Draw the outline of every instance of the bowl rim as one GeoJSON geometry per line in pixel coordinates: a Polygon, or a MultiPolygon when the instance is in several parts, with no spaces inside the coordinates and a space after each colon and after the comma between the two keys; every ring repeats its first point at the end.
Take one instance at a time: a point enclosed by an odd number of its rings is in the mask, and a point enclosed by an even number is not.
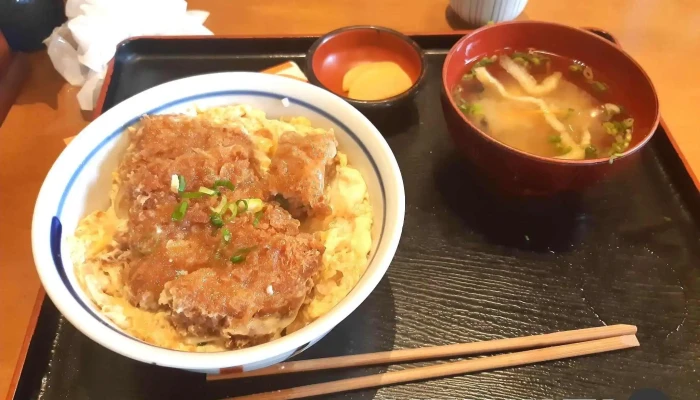
{"type": "Polygon", "coordinates": [[[424,52],[420,46],[411,38],[407,35],[393,29],[376,25],[353,25],[336,29],[321,36],[314,42],[307,52],[305,57],[306,69],[308,76],[310,82],[332,93],[350,103],[357,106],[381,106],[390,105],[411,96],[417,91],[424,81],[427,71],[424,52]],[[406,90],[394,96],[380,100],[359,100],[350,98],[334,92],[324,85],[318,78],[313,67],[313,60],[317,50],[324,43],[338,35],[346,32],[356,30],[381,31],[392,35],[402,40],[411,46],[418,56],[420,60],[420,72],[415,82],[406,90]]]}
{"type": "Polygon", "coordinates": [[[577,34],[586,35],[596,40],[602,45],[607,46],[622,54],[632,65],[636,67],[645,79],[653,95],[655,112],[654,121],[649,132],[634,146],[629,148],[614,159],[622,159],[635,153],[645,146],[652,137],[657,129],[660,121],[660,110],[657,92],[648,74],[633,57],[618,45],[587,30],[557,23],[542,21],[508,21],[484,26],[468,33],[454,44],[447,54],[443,65],[441,77],[443,94],[447,99],[451,107],[469,127],[485,140],[507,151],[526,158],[549,164],[568,166],[597,165],[610,163],[610,157],[578,160],[562,159],[537,155],[517,149],[497,140],[484,132],[477,126],[467,119],[459,109],[451,95],[451,88],[447,88],[447,74],[448,66],[456,53],[456,49],[464,43],[472,39],[474,35],[490,29],[497,29],[501,26],[510,25],[546,25],[577,32],[577,34]]]}
{"type": "Polygon", "coordinates": [[[405,213],[405,195],[401,173],[394,155],[383,136],[361,113],[334,94],[307,83],[269,74],[245,72],[224,72],[189,77],[168,82],[139,93],[113,107],[84,128],[56,159],[43,182],[35,205],[32,223],[32,249],[37,272],[47,293],[58,309],[78,330],[104,347],[130,358],[151,364],[192,370],[214,370],[222,368],[255,364],[271,360],[304,348],[318,340],[335,327],[368,298],[385,274],[393,258],[400,239],[405,213]],[[278,93],[281,99],[290,93],[306,92],[307,101],[317,105],[330,104],[336,109],[335,114],[326,113],[341,122],[360,129],[371,138],[372,152],[366,152],[372,163],[374,153],[384,158],[375,168],[380,180],[393,179],[386,185],[384,234],[363,276],[350,293],[326,314],[300,330],[281,338],[249,348],[210,353],[198,353],[163,348],[142,341],[92,315],[70,291],[83,290],[63,281],[53,254],[54,244],[48,240],[53,230],[47,223],[53,221],[58,200],[54,189],[57,184],[62,184],[72,172],[88,162],[84,159],[100,150],[98,144],[109,141],[115,132],[121,132],[142,115],[141,108],[157,109],[179,101],[164,95],[176,93],[175,99],[189,99],[188,94],[218,93],[227,88],[232,89],[263,84],[265,89],[278,93]],[[388,202],[389,193],[396,198],[396,202],[388,202]]]}

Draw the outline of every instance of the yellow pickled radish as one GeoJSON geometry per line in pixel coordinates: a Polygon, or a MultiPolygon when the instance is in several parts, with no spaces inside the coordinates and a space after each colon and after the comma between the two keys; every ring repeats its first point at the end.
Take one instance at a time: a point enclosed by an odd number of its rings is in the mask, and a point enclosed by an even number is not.
{"type": "Polygon", "coordinates": [[[363,64],[354,68],[348,72],[344,78],[344,84],[347,77],[348,85],[348,97],[353,99],[362,100],[379,100],[388,98],[399,94],[409,89],[413,84],[407,73],[397,64],[393,62],[375,62],[377,63],[363,64]],[[360,72],[353,72],[356,68],[360,72]]]}
{"type": "Polygon", "coordinates": [[[345,73],[342,84],[342,91],[348,92],[352,84],[361,74],[369,69],[374,68],[372,67],[378,63],[369,62],[365,62],[355,66],[345,73]]]}

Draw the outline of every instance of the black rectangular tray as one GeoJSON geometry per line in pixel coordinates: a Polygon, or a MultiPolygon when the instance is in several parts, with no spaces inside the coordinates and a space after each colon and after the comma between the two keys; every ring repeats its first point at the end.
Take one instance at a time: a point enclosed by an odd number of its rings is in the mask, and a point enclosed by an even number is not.
{"type": "MultiPolygon", "coordinates": [[[[428,71],[427,83],[416,99],[414,114],[386,136],[404,175],[406,194],[406,220],[400,246],[385,278],[367,300],[324,339],[298,357],[304,359],[536,334],[616,323],[637,324],[641,346],[633,350],[329,396],[334,399],[457,398],[541,399],[584,398],[627,399],[636,389],[653,387],[676,399],[695,399],[700,391],[700,201],[698,191],[670,143],[662,125],[634,168],[581,194],[544,199],[516,200],[499,197],[478,184],[469,165],[457,156],[448,137],[439,104],[441,66],[446,53],[460,34],[414,36],[426,52],[428,71]]],[[[203,375],[139,363],[100,347],[65,321],[47,297],[43,303],[13,399],[215,399],[409,367],[399,365],[206,383],[203,375]]],[[[143,90],[173,79],[208,72],[242,70],[258,71],[290,59],[303,66],[304,54],[316,37],[291,38],[135,39],[119,46],[103,99],[103,111],[143,90]]]]}

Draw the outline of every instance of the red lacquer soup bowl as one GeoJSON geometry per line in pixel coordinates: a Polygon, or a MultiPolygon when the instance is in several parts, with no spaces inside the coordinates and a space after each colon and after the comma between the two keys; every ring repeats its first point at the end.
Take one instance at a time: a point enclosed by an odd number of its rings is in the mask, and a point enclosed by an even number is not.
{"type": "Polygon", "coordinates": [[[631,57],[614,44],[590,32],[558,24],[529,21],[518,21],[487,26],[470,33],[457,42],[447,55],[443,69],[442,107],[449,131],[457,146],[486,177],[498,188],[512,193],[525,194],[550,194],[562,191],[581,189],[624,168],[637,160],[638,151],[650,140],[659,123],[659,108],[657,96],[649,77],[631,57]],[[606,79],[605,83],[618,94],[620,102],[634,119],[634,134],[628,148],[611,162],[609,158],[602,158],[579,160],[565,160],[534,155],[511,147],[493,138],[467,119],[458,108],[451,94],[465,72],[468,64],[507,48],[516,49],[532,48],[583,62],[606,79]]]}

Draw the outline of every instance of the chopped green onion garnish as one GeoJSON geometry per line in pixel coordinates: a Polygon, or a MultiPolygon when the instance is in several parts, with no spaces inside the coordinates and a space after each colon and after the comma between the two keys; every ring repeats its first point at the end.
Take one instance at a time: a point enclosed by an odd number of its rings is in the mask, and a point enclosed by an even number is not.
{"type": "Polygon", "coordinates": [[[261,210],[255,213],[255,217],[253,222],[253,226],[256,227],[257,227],[263,214],[263,211],[261,210]]]}
{"type": "Polygon", "coordinates": [[[204,196],[206,194],[199,192],[184,192],[179,195],[183,198],[199,198],[204,196]]]}
{"type": "Polygon", "coordinates": [[[592,145],[590,145],[585,148],[585,157],[588,158],[596,158],[598,153],[596,148],[592,145]]]}
{"type": "Polygon", "coordinates": [[[607,90],[607,86],[603,83],[598,81],[591,81],[591,86],[592,84],[593,88],[599,91],[603,91],[607,90]]]}
{"type": "Polygon", "coordinates": [[[634,123],[634,119],[632,118],[628,118],[622,121],[622,126],[625,128],[632,128],[634,123]]]}
{"type": "Polygon", "coordinates": [[[178,184],[179,186],[178,179],[178,175],[173,174],[171,177],[170,190],[174,193],[178,193],[178,184]]]}
{"type": "Polygon", "coordinates": [[[625,131],[626,129],[623,123],[624,122],[616,121],[614,123],[619,134],[625,131]]]}
{"type": "MultiPolygon", "coordinates": [[[[575,115],[576,111],[572,108],[567,108],[567,110],[565,111],[557,111],[556,114],[564,121],[568,120],[570,118],[575,115]]],[[[573,132],[573,129],[570,130],[573,132]]]]}
{"type": "Polygon", "coordinates": [[[246,199],[247,203],[247,210],[245,211],[252,212],[256,212],[262,210],[263,207],[263,203],[261,199],[253,198],[249,199],[246,199]]]}
{"type": "Polygon", "coordinates": [[[480,60],[473,65],[473,68],[485,67],[487,66],[495,63],[497,59],[497,55],[495,55],[491,57],[485,57],[480,60]]]}
{"type": "Polygon", "coordinates": [[[607,121],[608,122],[603,122],[602,126],[606,131],[607,134],[612,135],[616,135],[618,132],[617,125],[616,127],[615,123],[607,121]]]}
{"type": "Polygon", "coordinates": [[[172,214],[171,219],[174,221],[181,221],[184,217],[188,208],[188,203],[185,201],[181,201],[178,205],[175,210],[172,214]]]}
{"type": "Polygon", "coordinates": [[[550,58],[544,53],[532,53],[537,55],[534,55],[540,59],[540,60],[549,61],[550,58]]]}
{"type": "Polygon", "coordinates": [[[238,263],[244,261],[246,257],[246,255],[256,248],[255,247],[255,246],[251,247],[238,249],[230,259],[231,263],[238,263]]]}
{"type": "Polygon", "coordinates": [[[230,260],[233,263],[239,263],[245,260],[245,255],[235,255],[231,257],[230,260]]]}
{"type": "Polygon", "coordinates": [[[224,242],[226,243],[230,242],[232,236],[230,230],[227,228],[223,228],[222,231],[222,237],[224,242]]]}
{"type": "Polygon", "coordinates": [[[216,180],[214,183],[213,188],[216,189],[219,187],[224,187],[232,191],[234,191],[235,190],[235,186],[231,181],[227,180],[216,180]]]}
{"type": "Polygon", "coordinates": [[[483,115],[483,108],[480,104],[476,103],[466,103],[466,102],[459,105],[460,110],[465,114],[470,115],[483,115]]]}
{"type": "Polygon", "coordinates": [[[472,70],[472,72],[467,73],[462,76],[462,81],[468,81],[472,80],[475,76],[475,74],[472,70]]]}
{"type": "Polygon", "coordinates": [[[213,196],[217,194],[218,194],[218,192],[214,190],[207,188],[201,185],[198,191],[198,192],[202,193],[206,195],[213,196]]]}
{"type": "Polygon", "coordinates": [[[237,216],[238,210],[236,203],[229,203],[227,206],[227,208],[230,212],[231,210],[231,217],[229,218],[234,218],[237,216]]]}
{"type": "Polygon", "coordinates": [[[573,72],[582,72],[584,68],[584,66],[579,64],[573,64],[569,66],[569,70],[573,72]]]}
{"type": "Polygon", "coordinates": [[[517,56],[515,57],[513,57],[513,61],[521,65],[526,67],[529,63],[527,59],[523,57],[517,56]]]}
{"type": "Polygon", "coordinates": [[[183,192],[184,192],[186,186],[186,182],[185,179],[183,175],[177,175],[178,181],[178,192],[182,193],[183,192]]]}
{"type": "Polygon", "coordinates": [[[224,222],[222,218],[221,214],[217,213],[212,213],[210,216],[210,221],[215,227],[219,227],[223,226],[224,222]]]}
{"type": "Polygon", "coordinates": [[[548,137],[548,141],[551,143],[555,143],[554,144],[562,142],[561,141],[561,136],[559,135],[552,135],[548,137]]]}
{"type": "Polygon", "coordinates": [[[227,199],[226,195],[223,195],[219,204],[215,207],[210,207],[211,211],[216,212],[214,213],[222,214],[222,211],[226,209],[225,208],[227,204],[227,199]]]}
{"type": "Polygon", "coordinates": [[[622,155],[618,153],[612,153],[609,159],[609,164],[613,164],[614,160],[622,155]]]}
{"type": "Polygon", "coordinates": [[[243,200],[239,200],[235,203],[238,208],[239,212],[243,212],[247,211],[248,207],[248,201],[244,199],[243,200]]]}

